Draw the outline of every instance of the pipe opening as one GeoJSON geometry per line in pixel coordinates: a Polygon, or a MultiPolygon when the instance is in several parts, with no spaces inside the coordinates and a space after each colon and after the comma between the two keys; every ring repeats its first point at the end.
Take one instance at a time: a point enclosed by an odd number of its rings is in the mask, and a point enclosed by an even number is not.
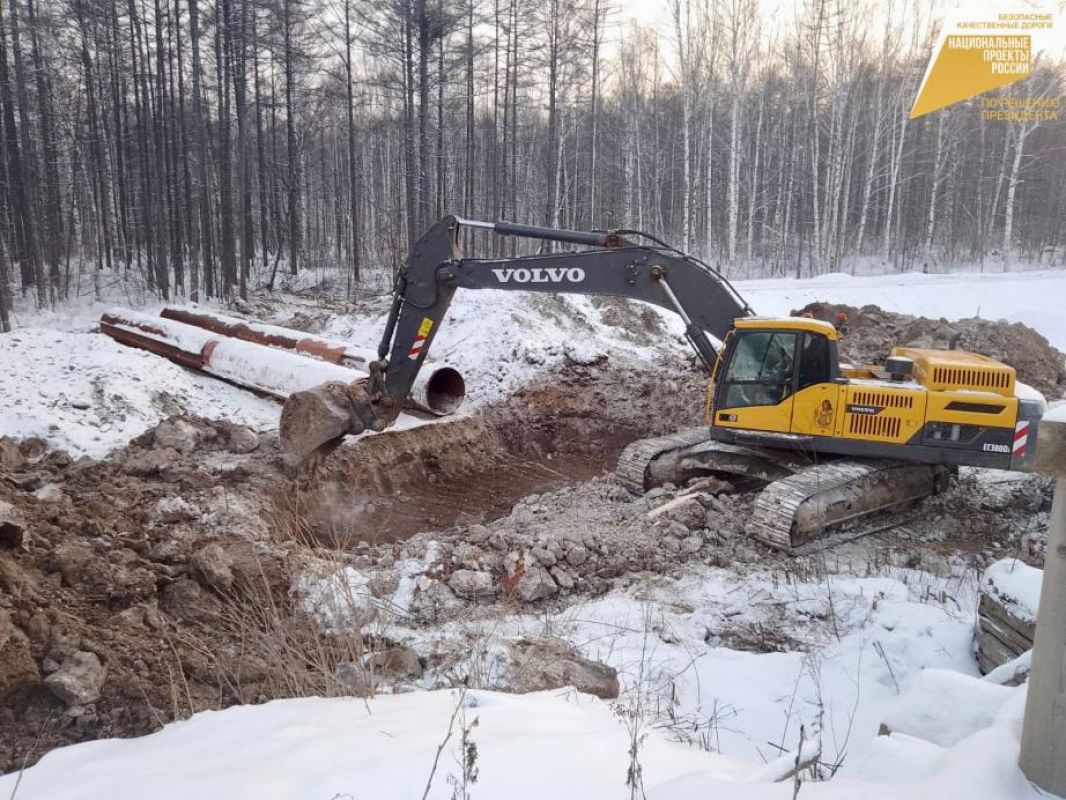
{"type": "Polygon", "coordinates": [[[425,397],[427,406],[435,413],[445,415],[454,412],[461,404],[465,397],[465,381],[460,373],[456,369],[449,367],[437,367],[427,381],[425,389],[425,397]]]}

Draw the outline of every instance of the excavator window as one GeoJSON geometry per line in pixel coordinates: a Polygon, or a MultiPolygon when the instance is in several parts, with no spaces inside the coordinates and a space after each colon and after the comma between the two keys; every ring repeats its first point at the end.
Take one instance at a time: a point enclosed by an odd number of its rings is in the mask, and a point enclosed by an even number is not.
{"type": "Polygon", "coordinates": [[[804,333],[804,342],[802,346],[798,377],[797,391],[813,385],[827,382],[831,379],[830,368],[830,349],[827,337],[809,331],[804,333]]]}
{"type": "Polygon", "coordinates": [[[725,378],[726,384],[723,407],[738,407],[762,405],[776,405],[791,395],[793,386],[793,369],[797,344],[797,334],[793,332],[771,331],[743,331],[738,334],[725,378]]]}

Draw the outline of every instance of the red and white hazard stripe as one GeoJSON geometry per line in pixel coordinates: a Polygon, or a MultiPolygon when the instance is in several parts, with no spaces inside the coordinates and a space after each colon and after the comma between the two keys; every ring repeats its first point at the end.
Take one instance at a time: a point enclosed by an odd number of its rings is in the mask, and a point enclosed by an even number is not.
{"type": "Polygon", "coordinates": [[[1013,442],[1012,454],[1013,458],[1020,458],[1025,456],[1030,426],[1030,421],[1019,421],[1016,425],[1013,442]]]}
{"type": "Polygon", "coordinates": [[[419,334],[414,341],[409,352],[409,358],[413,360],[417,359],[421,354],[424,345],[426,340],[425,336],[419,334]]]}

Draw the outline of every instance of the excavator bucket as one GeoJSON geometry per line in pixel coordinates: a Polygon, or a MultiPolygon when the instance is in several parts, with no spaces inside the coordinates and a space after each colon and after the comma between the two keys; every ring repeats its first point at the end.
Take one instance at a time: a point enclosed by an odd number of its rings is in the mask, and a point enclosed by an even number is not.
{"type": "Polygon", "coordinates": [[[359,434],[366,430],[382,431],[392,420],[376,411],[367,395],[364,381],[348,384],[332,382],[291,394],[284,404],[279,424],[280,441],[287,459],[292,463],[300,463],[316,453],[328,452],[338,445],[346,435],[359,434]]]}

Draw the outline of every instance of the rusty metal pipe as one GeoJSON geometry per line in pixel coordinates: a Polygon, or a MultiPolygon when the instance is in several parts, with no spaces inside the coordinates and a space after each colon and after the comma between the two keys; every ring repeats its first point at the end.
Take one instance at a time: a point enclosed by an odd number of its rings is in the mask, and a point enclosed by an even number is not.
{"type": "MultiPolygon", "coordinates": [[[[373,350],[283,327],[238,318],[201,309],[182,306],[167,306],[160,313],[161,318],[194,326],[226,336],[303,355],[364,372],[368,372],[370,363],[377,358],[373,350]]],[[[465,397],[465,381],[456,367],[443,363],[426,361],[413,387],[409,401],[415,408],[441,416],[450,414],[457,410],[465,397]]]]}
{"type": "Polygon", "coordinates": [[[123,309],[112,309],[101,316],[101,331],[122,344],[146,350],[169,359],[183,366],[205,372],[243,387],[284,400],[292,394],[325,383],[350,384],[366,378],[368,373],[347,367],[219,334],[169,319],[163,319],[123,309]]]}

